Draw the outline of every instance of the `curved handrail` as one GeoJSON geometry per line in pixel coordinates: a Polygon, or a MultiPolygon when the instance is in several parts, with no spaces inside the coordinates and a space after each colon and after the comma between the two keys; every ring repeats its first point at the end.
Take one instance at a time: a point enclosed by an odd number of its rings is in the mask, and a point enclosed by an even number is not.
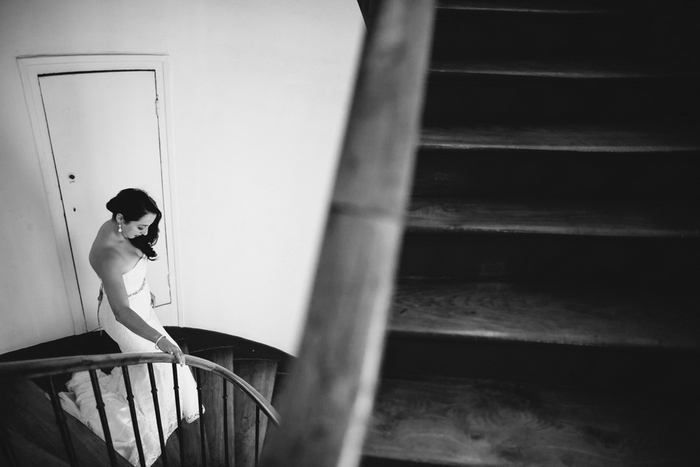
{"type": "MultiPolygon", "coordinates": [[[[160,352],[155,353],[120,353],[96,355],[84,355],[69,357],[62,357],[17,361],[0,363],[0,382],[32,379],[81,371],[94,370],[109,367],[154,363],[178,363],[174,356],[160,352]]],[[[209,371],[222,377],[253,399],[273,424],[279,428],[281,423],[279,414],[264,396],[242,378],[231,371],[217,364],[195,356],[185,355],[185,363],[190,366],[209,371]]]]}

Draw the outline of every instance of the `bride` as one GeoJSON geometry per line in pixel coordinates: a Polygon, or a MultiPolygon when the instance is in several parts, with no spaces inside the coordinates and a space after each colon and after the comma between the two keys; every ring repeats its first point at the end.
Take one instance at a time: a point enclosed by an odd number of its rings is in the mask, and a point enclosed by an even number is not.
{"type": "MultiPolygon", "coordinates": [[[[113,216],[100,227],[89,254],[90,264],[102,281],[98,310],[98,317],[107,333],[119,346],[122,352],[151,352],[157,350],[174,355],[179,364],[177,368],[180,393],[180,412],[176,417],[176,404],[173,389],[172,364],[154,364],[164,439],[168,438],[177,427],[178,417],[192,423],[199,415],[198,399],[194,379],[188,368],[184,364],[184,354],[161,324],[153,309],[154,297],[149,288],[146,278],[147,263],[157,257],[153,247],[158,239],[160,222],[162,215],[153,199],[144,191],[132,188],[123,190],[105,205],[113,216]],[[103,292],[107,299],[103,301],[103,292]]],[[[150,466],[160,455],[161,451],[147,365],[138,365],[128,369],[138,415],[137,420],[142,440],[146,464],[150,466]]],[[[115,388],[116,393],[126,397],[122,372],[115,368],[110,376],[114,381],[106,382],[105,387],[115,388]]],[[[138,455],[133,447],[134,442],[126,457],[135,465],[139,462],[138,455]]]]}

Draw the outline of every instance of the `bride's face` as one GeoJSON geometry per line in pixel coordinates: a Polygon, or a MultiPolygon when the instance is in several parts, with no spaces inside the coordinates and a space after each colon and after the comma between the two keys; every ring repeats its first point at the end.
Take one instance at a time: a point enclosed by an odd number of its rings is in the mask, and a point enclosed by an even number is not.
{"type": "Polygon", "coordinates": [[[154,222],[156,218],[156,214],[148,213],[139,219],[122,225],[122,235],[128,239],[132,239],[147,234],[149,226],[154,222]]]}

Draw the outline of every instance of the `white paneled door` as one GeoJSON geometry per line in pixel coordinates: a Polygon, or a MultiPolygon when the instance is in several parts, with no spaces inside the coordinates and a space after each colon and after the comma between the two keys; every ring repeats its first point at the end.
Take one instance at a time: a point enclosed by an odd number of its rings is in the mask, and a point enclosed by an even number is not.
{"type": "MultiPolygon", "coordinates": [[[[102,70],[81,72],[44,74],[38,76],[38,83],[63,210],[84,319],[88,331],[98,328],[96,312],[99,280],[88,263],[88,253],[99,226],[111,216],[104,205],[123,188],[134,187],[146,190],[164,211],[163,162],[156,70],[102,70]]],[[[161,222],[161,234],[156,249],[160,259],[149,263],[149,282],[157,300],[157,310],[165,324],[173,324],[175,313],[169,278],[170,267],[169,240],[165,223],[161,222]]]]}

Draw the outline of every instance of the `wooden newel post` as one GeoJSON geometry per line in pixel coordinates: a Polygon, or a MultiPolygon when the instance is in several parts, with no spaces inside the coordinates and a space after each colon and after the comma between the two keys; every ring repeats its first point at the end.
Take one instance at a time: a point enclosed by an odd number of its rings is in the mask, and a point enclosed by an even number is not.
{"type": "Polygon", "coordinates": [[[404,213],[411,184],[434,11],[433,2],[424,0],[387,0],[377,2],[374,19],[367,34],[332,201],[298,360],[280,402],[283,427],[270,433],[261,460],[263,467],[285,466],[304,467],[354,466],[358,464],[375,391],[403,226],[404,213]]]}

